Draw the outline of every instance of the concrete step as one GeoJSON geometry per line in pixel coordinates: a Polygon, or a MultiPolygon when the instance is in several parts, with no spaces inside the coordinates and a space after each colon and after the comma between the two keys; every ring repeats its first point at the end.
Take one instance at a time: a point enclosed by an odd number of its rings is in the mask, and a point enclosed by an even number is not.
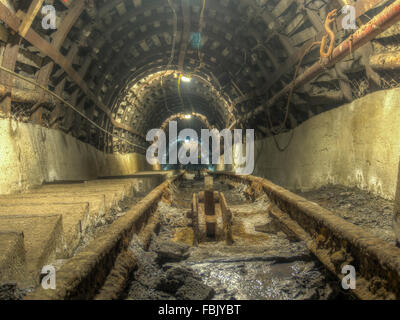
{"type": "Polygon", "coordinates": [[[103,188],[111,190],[112,189],[127,188],[131,188],[137,183],[137,179],[117,179],[109,180],[93,180],[87,181],[80,183],[72,183],[50,184],[45,184],[34,189],[31,190],[35,192],[46,191],[61,189],[74,189],[78,190],[88,188],[88,189],[93,188],[103,188]]]}
{"type": "Polygon", "coordinates": [[[49,185],[43,186],[37,189],[29,190],[28,194],[56,193],[101,193],[107,192],[108,193],[122,193],[123,197],[128,196],[133,196],[133,188],[132,184],[118,184],[112,185],[94,184],[86,183],[81,185],[74,184],[66,185],[65,184],[61,185],[49,185]]]}
{"type": "MultiPolygon", "coordinates": [[[[117,205],[119,201],[123,200],[126,196],[126,192],[123,190],[104,190],[96,189],[98,190],[93,190],[77,191],[79,190],[71,191],[53,191],[37,193],[27,193],[19,195],[20,197],[25,199],[30,198],[52,198],[50,197],[58,198],[56,197],[65,199],[64,203],[67,203],[71,201],[75,201],[71,203],[73,203],[79,199],[83,202],[85,198],[97,197],[101,196],[104,197],[104,201],[105,209],[107,212],[113,207],[117,205]]],[[[0,196],[0,205],[2,199],[0,196]]]]}
{"type": "Polygon", "coordinates": [[[40,273],[44,266],[58,259],[65,259],[71,257],[86,235],[89,235],[93,227],[99,222],[103,222],[107,214],[127,197],[132,197],[137,193],[143,194],[158,184],[157,176],[147,178],[109,179],[88,181],[81,183],[71,183],[47,184],[22,194],[0,195],[0,236],[0,269],[3,273],[0,277],[9,280],[14,278],[17,280],[24,279],[24,285],[39,285],[40,273]]]}
{"type": "Polygon", "coordinates": [[[0,205],[9,203],[15,203],[19,201],[26,201],[26,199],[43,199],[38,201],[44,202],[60,203],[58,202],[67,203],[79,203],[88,201],[90,202],[94,199],[98,200],[98,199],[102,198],[104,203],[104,208],[107,213],[110,209],[118,204],[118,202],[124,199],[126,194],[125,190],[112,190],[110,191],[102,189],[89,190],[83,191],[82,190],[68,191],[67,189],[63,191],[30,193],[7,195],[0,196],[0,205]]]}
{"type": "Polygon", "coordinates": [[[65,258],[70,257],[74,252],[87,232],[90,226],[89,211],[89,203],[79,203],[75,204],[19,204],[3,206],[0,206],[0,216],[13,216],[28,215],[45,216],[53,214],[58,214],[62,215],[62,220],[65,244],[65,258]]]}
{"type": "Polygon", "coordinates": [[[21,233],[22,232],[24,236],[24,244],[26,252],[26,257],[27,275],[26,279],[29,284],[34,285],[38,284],[42,267],[50,263],[60,256],[63,256],[64,246],[63,241],[62,216],[60,215],[37,216],[31,215],[22,215],[18,216],[0,216],[0,232],[8,232],[13,231],[21,233]]]}
{"type": "Polygon", "coordinates": [[[93,184],[98,184],[100,185],[108,181],[123,182],[128,181],[132,183],[133,189],[137,192],[144,193],[148,192],[163,182],[166,175],[160,174],[147,174],[143,175],[138,175],[134,177],[115,179],[103,179],[91,180],[86,183],[93,184]]]}
{"type": "Polygon", "coordinates": [[[73,190],[82,191],[93,190],[98,191],[96,190],[110,191],[114,189],[119,190],[117,189],[122,188],[127,191],[125,196],[132,196],[136,193],[145,193],[153,189],[157,185],[162,182],[162,176],[157,175],[155,176],[150,176],[138,178],[105,179],[92,180],[80,183],[45,184],[41,186],[36,189],[33,189],[28,192],[33,193],[41,193],[42,191],[51,192],[55,192],[59,190],[73,190]]]}
{"type": "Polygon", "coordinates": [[[54,194],[41,195],[43,194],[20,194],[16,195],[12,195],[0,196],[0,206],[22,205],[39,204],[45,205],[54,204],[80,204],[85,202],[89,203],[89,223],[95,223],[109,211],[113,204],[112,199],[108,199],[106,200],[106,196],[102,194],[68,195],[54,194]]]}
{"type": "Polygon", "coordinates": [[[25,280],[26,274],[26,260],[24,244],[24,234],[20,231],[0,231],[0,284],[4,283],[15,282],[20,282],[25,280]]]}

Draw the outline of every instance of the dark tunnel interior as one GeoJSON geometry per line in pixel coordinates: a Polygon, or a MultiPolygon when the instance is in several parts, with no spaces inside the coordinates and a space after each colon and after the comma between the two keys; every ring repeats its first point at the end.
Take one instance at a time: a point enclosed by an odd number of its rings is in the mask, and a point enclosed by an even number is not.
{"type": "MultiPolygon", "coordinates": [[[[0,0],[0,300],[262,300],[372,300],[400,300],[400,84],[400,0],[0,0]]],[[[190,316],[193,310],[159,304],[153,314],[190,316]]],[[[203,316],[240,315],[229,303],[226,309],[202,309],[203,316]]]]}

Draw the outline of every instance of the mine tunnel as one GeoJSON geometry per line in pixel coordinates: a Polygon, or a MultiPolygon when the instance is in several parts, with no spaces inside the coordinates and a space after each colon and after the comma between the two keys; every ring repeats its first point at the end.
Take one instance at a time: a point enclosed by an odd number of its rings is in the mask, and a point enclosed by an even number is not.
{"type": "Polygon", "coordinates": [[[400,0],[80,0],[0,0],[0,300],[355,300],[400,300],[400,185],[398,181],[400,146],[400,0]]]}

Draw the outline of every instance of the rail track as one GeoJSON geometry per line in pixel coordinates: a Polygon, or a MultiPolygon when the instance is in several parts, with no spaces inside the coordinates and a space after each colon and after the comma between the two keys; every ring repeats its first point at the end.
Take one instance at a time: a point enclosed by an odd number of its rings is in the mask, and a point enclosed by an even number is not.
{"type": "Polygon", "coordinates": [[[363,229],[342,219],[326,209],[264,179],[251,176],[237,176],[231,173],[221,172],[195,178],[190,173],[176,172],[168,176],[154,174],[76,183],[46,185],[23,194],[0,197],[0,271],[0,282],[9,284],[11,279],[21,288],[20,299],[211,299],[329,299],[341,298],[376,299],[400,299],[400,249],[371,235],[363,229]],[[56,265],[56,288],[47,290],[41,287],[41,268],[45,265],[56,265]],[[341,281],[344,276],[342,269],[347,264],[356,269],[356,289],[342,290],[341,281]]]}

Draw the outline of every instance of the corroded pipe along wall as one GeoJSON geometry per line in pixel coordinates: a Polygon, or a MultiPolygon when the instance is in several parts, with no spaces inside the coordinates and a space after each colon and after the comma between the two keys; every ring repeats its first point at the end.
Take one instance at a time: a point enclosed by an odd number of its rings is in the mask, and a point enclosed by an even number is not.
{"type": "Polygon", "coordinates": [[[58,130],[49,129],[36,125],[16,122],[8,119],[0,119],[0,194],[18,192],[43,183],[58,180],[81,180],[92,179],[102,176],[108,176],[132,174],[138,171],[152,169],[148,165],[144,155],[136,154],[107,154],[58,130]]]}
{"type": "MultiPolygon", "coordinates": [[[[254,175],[262,176],[277,184],[293,190],[298,189],[309,190],[331,183],[353,186],[368,190],[389,199],[394,199],[395,194],[400,148],[400,88],[383,91],[375,92],[353,102],[320,114],[306,121],[296,128],[290,145],[285,152],[279,152],[276,147],[272,138],[256,141],[255,152],[255,168],[254,175]]],[[[286,145],[290,138],[291,132],[276,136],[281,145],[286,145]]]]}

